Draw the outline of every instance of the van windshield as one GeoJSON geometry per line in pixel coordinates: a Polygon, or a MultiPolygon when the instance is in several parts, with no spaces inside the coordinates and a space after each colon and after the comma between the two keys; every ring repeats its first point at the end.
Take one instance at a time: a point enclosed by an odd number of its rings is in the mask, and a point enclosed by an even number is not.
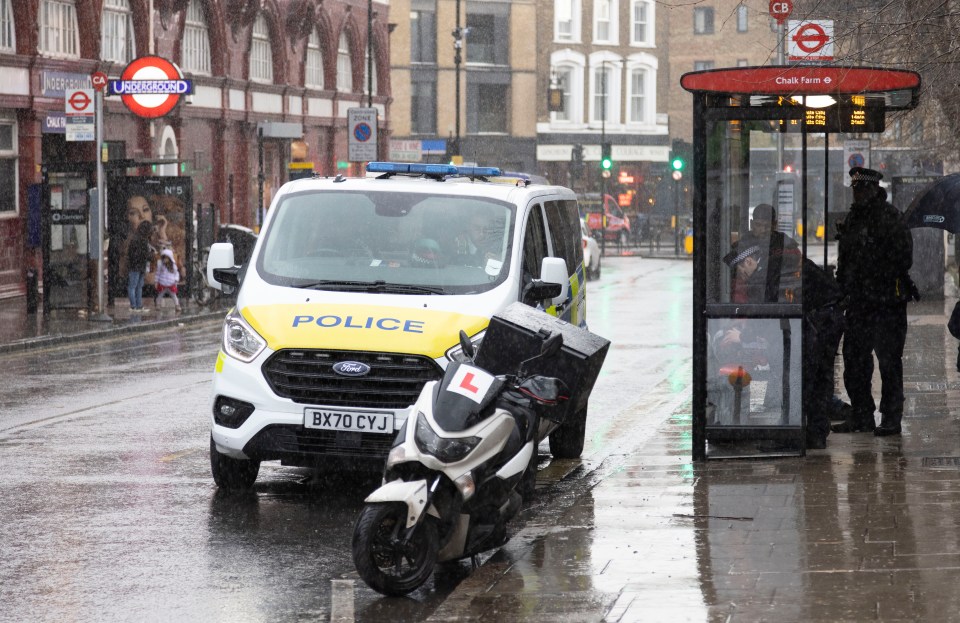
{"type": "Polygon", "coordinates": [[[491,289],[503,281],[509,271],[515,209],[512,204],[486,198],[384,191],[354,192],[331,192],[326,190],[288,195],[274,207],[276,214],[267,232],[256,267],[262,278],[271,284],[325,290],[366,291],[418,294],[464,294],[491,289]]]}

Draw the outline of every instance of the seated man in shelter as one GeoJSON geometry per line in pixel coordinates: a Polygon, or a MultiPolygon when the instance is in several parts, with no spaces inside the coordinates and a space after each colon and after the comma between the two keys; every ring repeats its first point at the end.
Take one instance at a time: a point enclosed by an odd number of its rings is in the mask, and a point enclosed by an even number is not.
{"type": "Polygon", "coordinates": [[[744,243],[759,245],[761,253],[760,262],[765,268],[765,302],[783,301],[789,302],[800,285],[800,265],[802,257],[797,242],[777,230],[777,212],[771,204],[760,203],[754,208],[750,231],[744,238],[744,243]]]}

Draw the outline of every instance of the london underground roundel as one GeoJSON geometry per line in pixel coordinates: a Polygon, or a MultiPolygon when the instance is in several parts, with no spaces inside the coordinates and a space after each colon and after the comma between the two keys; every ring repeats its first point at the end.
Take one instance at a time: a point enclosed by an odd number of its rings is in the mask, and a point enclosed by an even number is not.
{"type": "Polygon", "coordinates": [[[120,80],[111,80],[109,84],[109,95],[120,95],[123,102],[131,112],[141,117],[154,118],[166,115],[178,104],[181,96],[192,93],[192,82],[184,79],[178,67],[166,59],[156,56],[143,56],[134,60],[123,70],[120,80]]]}

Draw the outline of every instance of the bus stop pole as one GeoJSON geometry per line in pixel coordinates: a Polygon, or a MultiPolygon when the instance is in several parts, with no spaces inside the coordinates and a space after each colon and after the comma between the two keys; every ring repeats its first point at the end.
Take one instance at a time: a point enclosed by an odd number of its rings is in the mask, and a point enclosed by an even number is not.
{"type": "Polygon", "coordinates": [[[104,258],[105,204],[104,171],[103,117],[104,97],[102,89],[97,88],[95,92],[96,175],[97,201],[97,221],[95,234],[97,243],[95,249],[97,253],[96,264],[97,309],[96,313],[90,315],[91,321],[112,322],[112,318],[106,314],[106,309],[104,275],[104,258]]]}

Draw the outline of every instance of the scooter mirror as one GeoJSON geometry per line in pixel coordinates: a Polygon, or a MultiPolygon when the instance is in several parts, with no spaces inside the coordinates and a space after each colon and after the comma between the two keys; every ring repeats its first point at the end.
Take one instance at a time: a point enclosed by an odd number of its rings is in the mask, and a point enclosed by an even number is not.
{"type": "Polygon", "coordinates": [[[473,360],[475,356],[475,350],[474,345],[467,334],[462,330],[460,330],[459,335],[462,352],[470,359],[473,360]]]}
{"type": "Polygon", "coordinates": [[[559,351],[563,344],[563,334],[558,332],[550,335],[543,343],[541,351],[541,355],[545,357],[552,357],[559,351]]]}

